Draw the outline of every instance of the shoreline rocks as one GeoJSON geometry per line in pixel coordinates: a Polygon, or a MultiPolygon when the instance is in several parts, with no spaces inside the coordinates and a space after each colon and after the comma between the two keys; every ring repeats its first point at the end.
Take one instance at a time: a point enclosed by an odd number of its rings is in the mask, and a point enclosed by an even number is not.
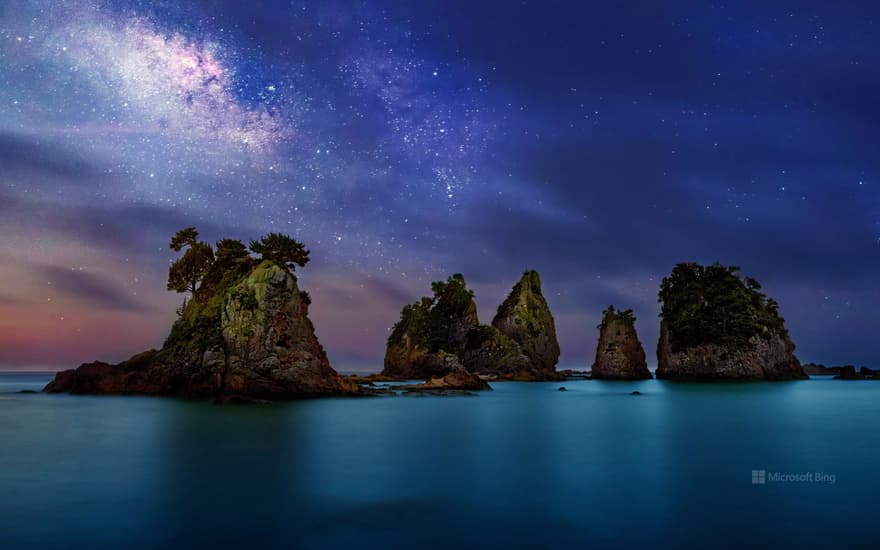
{"type": "Polygon", "coordinates": [[[595,360],[592,367],[592,378],[607,380],[634,380],[651,379],[652,377],[647,365],[645,352],[635,330],[635,318],[631,310],[616,310],[612,304],[603,313],[602,323],[598,326],[600,333],[597,345],[595,360]]]}

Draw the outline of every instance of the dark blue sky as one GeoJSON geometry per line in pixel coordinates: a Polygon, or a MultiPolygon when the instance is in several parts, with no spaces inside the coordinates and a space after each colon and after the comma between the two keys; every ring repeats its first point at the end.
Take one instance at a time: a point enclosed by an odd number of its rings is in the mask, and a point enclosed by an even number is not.
{"type": "Polygon", "coordinates": [[[651,356],[657,339],[657,286],[677,261],[737,263],[779,301],[802,360],[880,365],[876,322],[880,301],[880,156],[880,36],[876,3],[831,3],[579,2],[217,2],[38,2],[0,6],[0,242],[0,363],[15,367],[67,366],[95,358],[118,359],[162,342],[180,297],[165,292],[169,234],[194,224],[212,241],[226,236],[247,240],[274,229],[291,233],[311,246],[313,259],[300,278],[315,300],[311,315],[336,367],[379,369],[387,332],[403,304],[428,291],[430,281],[461,271],[474,289],[485,322],[524,268],[539,269],[558,324],[564,366],[587,367],[592,359],[600,313],[607,304],[636,309],[639,333],[651,356]]]}

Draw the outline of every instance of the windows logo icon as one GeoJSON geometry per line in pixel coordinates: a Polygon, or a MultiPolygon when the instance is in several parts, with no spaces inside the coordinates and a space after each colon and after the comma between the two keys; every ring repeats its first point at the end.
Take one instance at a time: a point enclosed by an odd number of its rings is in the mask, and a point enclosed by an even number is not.
{"type": "Polygon", "coordinates": [[[751,470],[751,481],[753,485],[759,485],[766,484],[766,470],[751,470]]]}

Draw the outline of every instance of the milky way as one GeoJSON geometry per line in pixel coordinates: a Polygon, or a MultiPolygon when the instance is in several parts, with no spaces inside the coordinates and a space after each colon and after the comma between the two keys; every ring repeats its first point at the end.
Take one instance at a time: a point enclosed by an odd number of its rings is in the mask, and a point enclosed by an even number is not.
{"type": "Polygon", "coordinates": [[[114,360],[161,343],[181,296],[165,292],[169,234],[195,224],[209,241],[229,236],[247,240],[274,229],[293,234],[311,247],[314,259],[301,275],[315,302],[311,315],[337,367],[378,369],[388,331],[403,304],[428,291],[430,281],[460,270],[475,289],[484,320],[525,268],[539,269],[559,327],[565,366],[588,367],[601,309],[609,303],[635,309],[646,346],[656,340],[656,286],[676,261],[720,261],[741,265],[779,299],[803,360],[880,363],[873,322],[880,300],[880,195],[877,190],[878,84],[877,8],[869,4],[833,11],[824,5],[721,7],[670,3],[661,11],[585,3],[501,2],[192,2],[31,2],[0,6],[0,279],[0,363],[17,367],[66,366],[97,357],[114,360]]]}

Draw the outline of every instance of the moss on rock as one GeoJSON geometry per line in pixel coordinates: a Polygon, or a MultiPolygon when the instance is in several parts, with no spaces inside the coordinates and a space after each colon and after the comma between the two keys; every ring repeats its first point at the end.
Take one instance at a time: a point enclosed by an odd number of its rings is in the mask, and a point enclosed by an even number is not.
{"type": "Polygon", "coordinates": [[[531,363],[530,370],[554,374],[560,351],[555,329],[555,322],[547,302],[542,293],[540,276],[535,270],[528,270],[524,274],[498,309],[492,325],[516,343],[531,363]]]}

